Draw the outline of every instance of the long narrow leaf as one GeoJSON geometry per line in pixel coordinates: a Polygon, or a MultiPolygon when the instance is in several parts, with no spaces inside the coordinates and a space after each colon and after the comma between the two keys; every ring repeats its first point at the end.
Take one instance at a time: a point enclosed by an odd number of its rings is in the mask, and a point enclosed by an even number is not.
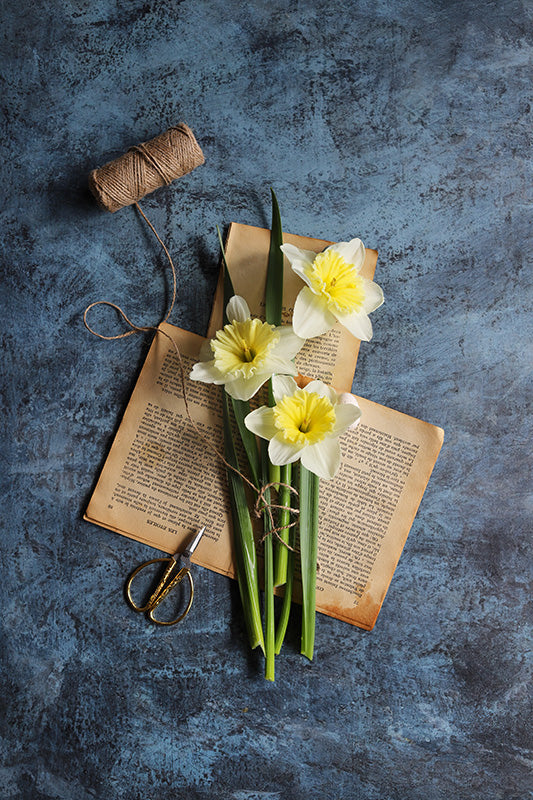
{"type": "MultiPolygon", "coordinates": [[[[260,645],[264,651],[264,641],[261,621],[256,554],[253,530],[242,478],[232,470],[228,469],[227,474],[231,507],[237,575],[250,642],[252,649],[260,645]]],[[[228,397],[224,392],[223,397],[223,413],[225,452],[225,458],[232,467],[239,470],[239,465],[235,449],[231,427],[228,397]]]]}
{"type": "Polygon", "coordinates": [[[319,478],[301,465],[300,470],[300,513],[299,517],[300,549],[302,588],[302,622],[301,653],[312,660],[314,650],[316,595],[316,577],[318,538],[318,514],[319,478]]]}
{"type": "MultiPolygon", "coordinates": [[[[255,543],[252,524],[242,477],[228,468],[227,473],[233,526],[234,548],[238,581],[246,624],[252,649],[260,645],[264,652],[264,641],[261,617],[255,543]]],[[[225,454],[226,459],[231,466],[239,471],[239,464],[231,427],[229,398],[224,391],[223,398],[223,411],[225,454]]],[[[223,323],[227,324],[226,307],[234,291],[226,260],[225,251],[220,231],[217,227],[223,262],[224,282],[224,300],[223,323]]],[[[248,456],[254,481],[258,485],[259,469],[259,459],[257,455],[257,446],[254,439],[254,444],[256,455],[255,460],[252,453],[248,456]]],[[[233,407],[239,429],[243,426],[243,409],[233,407]]]]}
{"type": "MultiPolygon", "coordinates": [[[[272,201],[272,221],[266,285],[265,304],[266,321],[270,324],[278,326],[281,324],[283,297],[283,254],[280,248],[282,243],[282,229],[279,209],[275,193],[271,189],[272,201]]],[[[266,670],[265,677],[270,680],[274,680],[275,670],[275,644],[274,591],[274,554],[270,519],[264,514],[265,537],[264,544],[265,585],[265,636],[266,670]]],[[[273,466],[268,457],[268,444],[263,441],[261,446],[263,483],[279,484],[279,469],[273,466]]],[[[269,381],[269,406],[275,405],[272,389],[272,382],[269,381]]],[[[270,489],[265,494],[265,502],[270,503],[270,489]]]]}
{"type": "Polygon", "coordinates": [[[285,637],[291,610],[292,602],[292,594],[294,574],[294,554],[289,554],[287,577],[280,616],[276,630],[275,647],[275,654],[278,655],[280,654],[285,637]]]}
{"type": "Polygon", "coordinates": [[[253,483],[259,488],[261,466],[256,437],[244,424],[244,420],[247,414],[250,413],[250,406],[249,401],[245,401],[232,399],[233,410],[242,442],[246,453],[253,483]]]}
{"type": "Polygon", "coordinates": [[[225,325],[229,321],[226,314],[226,306],[230,299],[234,294],[234,289],[228,267],[226,257],[225,250],[220,230],[217,225],[217,232],[220,245],[223,264],[224,291],[223,292],[224,300],[223,307],[223,324],[225,325]]]}
{"type": "Polygon", "coordinates": [[[282,244],[282,230],[280,214],[276,196],[271,188],[272,202],[272,222],[266,286],[265,308],[266,320],[269,324],[281,325],[283,293],[283,253],[280,248],[282,244]]]}
{"type": "MultiPolygon", "coordinates": [[[[274,606],[274,572],[273,549],[271,526],[269,515],[265,513],[263,517],[264,523],[264,584],[265,620],[265,655],[266,659],[265,670],[265,678],[271,681],[275,680],[275,629],[274,606]]],[[[267,441],[262,441],[262,467],[264,484],[268,483],[268,469],[269,465],[268,452],[268,445],[267,441]]],[[[270,490],[266,489],[264,496],[265,504],[270,503],[270,490]]]]}

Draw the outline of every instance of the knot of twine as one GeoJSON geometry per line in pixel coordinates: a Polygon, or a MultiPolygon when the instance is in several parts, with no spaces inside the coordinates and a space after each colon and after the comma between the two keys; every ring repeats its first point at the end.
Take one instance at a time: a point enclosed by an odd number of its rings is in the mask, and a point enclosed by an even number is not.
{"type": "Polygon", "coordinates": [[[149,141],[134,146],[118,158],[91,172],[89,176],[89,186],[100,207],[112,213],[126,206],[134,204],[147,194],[190,172],[205,161],[203,153],[190,128],[184,123],[180,123],[149,141]]]}
{"type": "Polygon", "coordinates": [[[274,534],[278,540],[289,550],[293,552],[298,552],[295,548],[291,547],[280,535],[282,531],[287,530],[293,527],[297,524],[297,520],[282,526],[275,526],[273,513],[273,509],[288,511],[290,514],[299,515],[299,509],[295,509],[290,505],[287,506],[273,503],[265,498],[266,493],[273,488],[277,490],[282,486],[298,497],[298,493],[296,489],[289,484],[279,482],[272,482],[265,485],[258,491],[258,495],[254,507],[254,514],[258,519],[265,513],[267,514],[270,524],[269,528],[263,536],[261,541],[264,541],[269,535],[274,534]]]}
{"type": "MultiPolygon", "coordinates": [[[[198,436],[216,457],[223,463],[226,468],[238,475],[257,496],[254,508],[255,515],[259,517],[266,513],[269,520],[269,529],[263,537],[262,542],[269,534],[274,534],[277,538],[287,549],[296,552],[289,544],[282,539],[280,532],[296,525],[296,521],[283,526],[275,526],[273,509],[286,510],[295,515],[299,514],[299,510],[286,506],[273,504],[264,496],[273,486],[286,488],[298,497],[298,491],[288,484],[282,483],[268,483],[260,489],[241,472],[230,464],[209,438],[202,432],[193,418],[191,413],[187,394],[185,369],[181,353],[177,344],[172,336],[158,326],[148,326],[138,325],[131,321],[121,307],[109,300],[100,300],[87,305],[83,315],[83,322],[88,331],[97,337],[104,340],[113,340],[125,338],[136,333],[142,333],[152,331],[165,337],[170,343],[177,357],[184,405],[187,418],[198,436]],[[89,312],[95,307],[102,305],[110,307],[117,312],[130,329],[112,336],[102,334],[92,328],[88,321],[89,312]]],[[[177,277],[175,265],[167,248],[153,225],[146,216],[137,202],[134,202],[135,207],[152,231],[163,249],[170,265],[173,279],[173,287],[171,301],[167,312],[162,321],[167,322],[175,304],[177,291],[177,277]]]]}

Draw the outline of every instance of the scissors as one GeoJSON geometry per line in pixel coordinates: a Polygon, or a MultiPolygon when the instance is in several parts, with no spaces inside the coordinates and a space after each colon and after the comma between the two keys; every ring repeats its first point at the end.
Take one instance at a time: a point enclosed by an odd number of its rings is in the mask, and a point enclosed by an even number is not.
{"type": "Polygon", "coordinates": [[[191,572],[191,556],[197,547],[207,527],[203,526],[196,534],[186,549],[168,557],[152,559],[141,564],[132,572],[127,581],[126,586],[127,600],[132,609],[137,612],[147,612],[150,619],[157,624],[168,626],[176,624],[184,619],[191,609],[194,596],[194,584],[191,572]],[[156,588],[145,605],[141,607],[135,603],[131,595],[131,586],[136,576],[143,570],[153,564],[169,562],[156,588]],[[156,609],[174,587],[181,583],[186,577],[188,581],[190,594],[186,608],[176,619],[169,621],[158,619],[153,615],[156,609]]]}

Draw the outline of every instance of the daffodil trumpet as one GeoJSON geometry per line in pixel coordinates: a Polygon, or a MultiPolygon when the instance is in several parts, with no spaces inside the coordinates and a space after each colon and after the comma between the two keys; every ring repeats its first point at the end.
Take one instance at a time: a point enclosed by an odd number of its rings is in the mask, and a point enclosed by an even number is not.
{"type": "Polygon", "coordinates": [[[229,300],[226,309],[228,323],[201,349],[199,362],[194,365],[190,375],[190,379],[224,386],[226,392],[236,400],[246,401],[253,397],[262,385],[274,374],[298,375],[293,360],[305,342],[293,333],[291,326],[276,326],[251,317],[249,308],[244,298],[236,295],[229,300]]]}
{"type": "Polygon", "coordinates": [[[293,325],[295,333],[303,338],[316,337],[330,330],[338,321],[360,340],[369,341],[372,337],[372,325],[368,315],[383,303],[383,292],[379,285],[361,275],[365,257],[365,248],[360,239],[356,238],[348,242],[335,243],[319,253],[302,249],[288,243],[282,245],[281,249],[289,261],[293,270],[306,284],[298,294],[293,312],[293,325]]]}
{"type": "Polygon", "coordinates": [[[251,412],[244,420],[246,427],[258,436],[269,441],[268,452],[271,462],[280,466],[300,460],[303,467],[319,477],[328,480],[334,477],[340,467],[341,453],[338,437],[357,425],[362,414],[355,400],[348,402],[331,387],[318,380],[311,381],[302,390],[292,377],[277,375],[271,380],[275,402],[273,407],[263,406],[251,412]]]}

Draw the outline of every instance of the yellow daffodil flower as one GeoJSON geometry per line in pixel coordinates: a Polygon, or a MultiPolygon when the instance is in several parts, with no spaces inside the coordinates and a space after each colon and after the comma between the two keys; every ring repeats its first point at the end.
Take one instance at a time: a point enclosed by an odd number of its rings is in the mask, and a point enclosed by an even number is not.
{"type": "Polygon", "coordinates": [[[246,302],[241,296],[233,296],[228,304],[226,312],[229,322],[223,329],[218,331],[215,338],[207,342],[200,355],[201,361],[195,364],[190,374],[191,379],[225,386],[226,392],[232,397],[239,400],[249,400],[268,379],[275,373],[286,375],[297,375],[298,371],[292,361],[305,342],[295,334],[292,327],[284,326],[275,327],[256,318],[252,319],[246,302]]]}
{"type": "Polygon", "coordinates": [[[271,462],[276,465],[285,465],[300,459],[303,466],[321,478],[328,479],[333,478],[340,466],[341,454],[338,437],[347,430],[357,425],[362,414],[353,395],[339,395],[330,387],[318,380],[312,381],[300,390],[292,377],[275,375],[272,381],[273,394],[276,404],[271,408],[264,406],[248,414],[245,419],[245,426],[255,434],[269,441],[268,451],[271,462]]]}
{"type": "Polygon", "coordinates": [[[288,259],[294,272],[300,276],[307,285],[299,293],[294,307],[293,324],[295,333],[302,338],[311,338],[322,334],[331,329],[338,321],[360,340],[369,341],[372,337],[372,326],[368,315],[383,303],[383,293],[378,284],[361,276],[360,272],[365,258],[365,249],[361,240],[356,238],[350,241],[333,244],[320,253],[304,250],[290,244],[285,244],[280,247],[288,259]]]}

